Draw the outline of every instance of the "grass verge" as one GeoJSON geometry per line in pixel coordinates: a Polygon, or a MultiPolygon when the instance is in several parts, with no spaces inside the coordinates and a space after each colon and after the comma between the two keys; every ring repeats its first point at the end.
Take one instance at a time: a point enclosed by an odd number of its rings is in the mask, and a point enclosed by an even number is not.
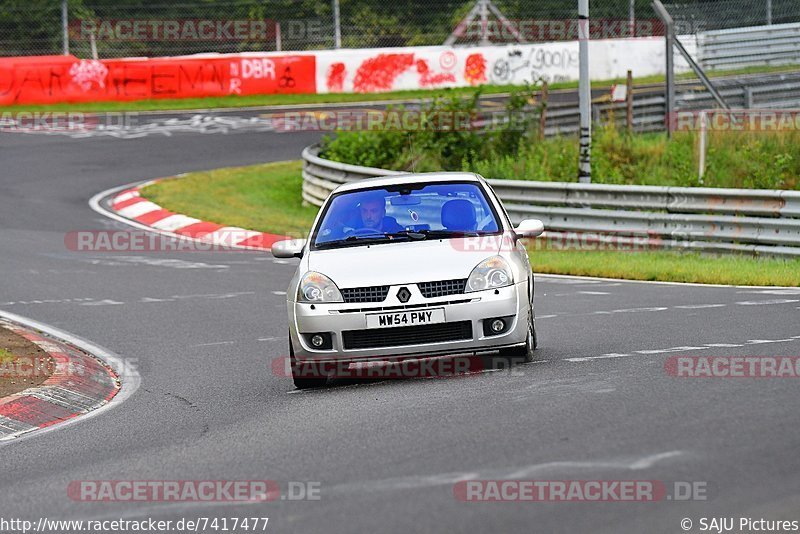
{"type": "MultiPolygon", "coordinates": [[[[84,103],[68,103],[33,105],[0,106],[1,112],[40,111],[120,112],[184,110],[222,108],[233,108],[281,105],[297,105],[322,103],[360,102],[390,100],[405,100],[452,95],[471,94],[476,89],[473,87],[425,90],[408,90],[377,93],[285,94],[248,95],[232,95],[220,97],[174,99],[156,99],[122,102],[111,101],[84,103]]],[[[796,71],[796,66],[784,65],[782,66],[762,66],[723,71],[712,71],[707,74],[712,77],[792,71],[796,71]]],[[[484,95],[506,93],[521,86],[487,84],[481,89],[484,95]]],[[[664,75],[656,75],[633,78],[636,85],[660,83],[664,81],[664,75]]],[[[578,88],[578,81],[553,83],[549,86],[551,90],[578,88]]],[[[625,82],[624,78],[593,82],[594,87],[603,87],[625,82]]],[[[696,78],[691,71],[675,76],[679,80],[688,80],[696,78]]]]}
{"type": "Polygon", "coordinates": [[[54,369],[54,363],[51,357],[33,343],[19,335],[3,327],[0,327],[0,399],[7,396],[41,384],[51,375],[54,369]]]}
{"type": "Polygon", "coordinates": [[[300,194],[302,181],[300,161],[292,161],[242,167],[227,168],[191,173],[179,179],[162,181],[142,189],[142,195],[163,207],[174,212],[186,214],[202,220],[271,233],[305,237],[317,211],[316,207],[303,206],[300,194]]]}
{"type": "MultiPolygon", "coordinates": [[[[300,191],[302,182],[300,161],[292,161],[191,173],[181,179],[164,181],[147,187],[142,192],[143,196],[170,210],[212,222],[304,238],[318,209],[302,205],[300,191]]],[[[534,250],[530,254],[534,271],[540,273],[565,274],[641,280],[720,284],[800,286],[800,261],[727,255],[718,256],[666,251],[631,252],[560,250],[534,250]]]]}

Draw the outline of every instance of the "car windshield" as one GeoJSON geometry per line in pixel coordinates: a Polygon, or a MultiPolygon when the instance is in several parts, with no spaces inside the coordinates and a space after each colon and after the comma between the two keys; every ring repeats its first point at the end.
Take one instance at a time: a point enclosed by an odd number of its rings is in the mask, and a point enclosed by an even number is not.
{"type": "Polygon", "coordinates": [[[438,182],[434,183],[405,184],[383,188],[366,189],[337,194],[330,202],[313,235],[313,243],[316,248],[331,248],[392,241],[436,239],[491,234],[499,232],[499,224],[495,213],[487,201],[482,186],[473,182],[438,182]]]}

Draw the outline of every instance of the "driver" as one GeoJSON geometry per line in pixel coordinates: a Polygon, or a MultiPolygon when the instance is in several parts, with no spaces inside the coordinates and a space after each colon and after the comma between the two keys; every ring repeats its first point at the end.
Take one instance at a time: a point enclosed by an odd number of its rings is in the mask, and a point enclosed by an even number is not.
{"type": "Polygon", "coordinates": [[[371,229],[381,233],[388,232],[396,232],[404,229],[396,220],[395,218],[386,216],[385,197],[377,192],[364,198],[359,205],[359,214],[361,222],[360,228],[365,229],[371,229]]]}

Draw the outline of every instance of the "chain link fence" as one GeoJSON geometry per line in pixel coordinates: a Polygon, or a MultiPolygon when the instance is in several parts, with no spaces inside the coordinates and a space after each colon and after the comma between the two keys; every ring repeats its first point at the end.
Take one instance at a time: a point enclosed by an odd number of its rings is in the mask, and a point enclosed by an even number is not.
{"type": "MultiPolygon", "coordinates": [[[[77,56],[106,58],[284,50],[293,51],[337,48],[392,47],[452,44],[458,45],[566,40],[577,38],[577,0],[411,0],[389,3],[382,0],[177,0],[173,3],[162,0],[1,0],[0,5],[0,56],[63,54],[66,34],[69,52],[77,56]]],[[[799,0],[688,0],[667,5],[675,18],[679,35],[717,29],[800,21],[799,0]]],[[[650,0],[590,0],[592,39],[662,34],[650,0]]]]}
{"type": "Polygon", "coordinates": [[[679,32],[681,28],[695,28],[701,31],[706,31],[787,23],[800,22],[800,2],[796,0],[702,0],[693,2],[663,2],[675,21],[679,32]]]}

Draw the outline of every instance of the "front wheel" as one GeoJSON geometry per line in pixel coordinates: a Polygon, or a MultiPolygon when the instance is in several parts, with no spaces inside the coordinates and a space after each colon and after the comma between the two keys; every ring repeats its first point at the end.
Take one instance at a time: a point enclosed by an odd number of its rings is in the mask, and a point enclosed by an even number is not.
{"type": "Polygon", "coordinates": [[[293,380],[296,388],[300,390],[324,387],[327,381],[327,377],[318,375],[319,370],[296,361],[292,343],[290,337],[289,344],[290,362],[293,380]]]}

